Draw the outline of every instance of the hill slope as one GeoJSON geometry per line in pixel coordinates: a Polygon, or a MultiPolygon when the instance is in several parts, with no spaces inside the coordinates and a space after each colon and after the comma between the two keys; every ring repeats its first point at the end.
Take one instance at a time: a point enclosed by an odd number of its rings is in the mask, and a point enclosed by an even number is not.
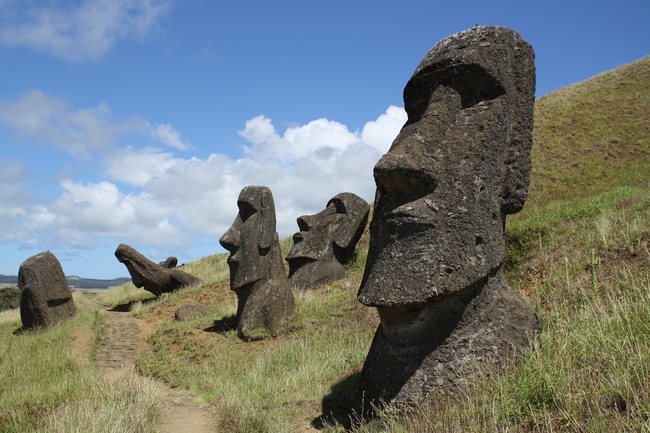
{"type": "Polygon", "coordinates": [[[532,167],[528,206],[555,200],[584,197],[605,191],[614,186],[637,186],[648,187],[648,172],[650,168],[650,55],[638,61],[601,74],[585,81],[556,91],[538,99],[535,104],[535,123],[533,136],[532,167]]]}

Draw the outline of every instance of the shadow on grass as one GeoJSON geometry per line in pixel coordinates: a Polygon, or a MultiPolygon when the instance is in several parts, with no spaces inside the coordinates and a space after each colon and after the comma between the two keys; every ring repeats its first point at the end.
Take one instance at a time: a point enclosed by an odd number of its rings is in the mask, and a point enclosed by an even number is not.
{"type": "Polygon", "coordinates": [[[225,333],[229,331],[237,329],[237,320],[236,315],[231,315],[218,320],[215,320],[212,326],[205,328],[204,331],[207,332],[225,333]]]}
{"type": "Polygon", "coordinates": [[[314,429],[322,430],[329,426],[341,426],[348,430],[359,421],[355,410],[354,399],[353,399],[361,374],[359,371],[348,376],[335,384],[331,388],[330,393],[323,397],[321,404],[323,414],[312,420],[311,424],[314,429]]]}
{"type": "Polygon", "coordinates": [[[158,300],[158,298],[151,298],[143,300],[133,300],[126,303],[117,305],[107,311],[118,312],[129,312],[133,306],[138,303],[141,303],[143,307],[158,300]]]}
{"type": "Polygon", "coordinates": [[[22,326],[12,332],[13,335],[18,336],[26,333],[33,330],[25,328],[22,326]]]}

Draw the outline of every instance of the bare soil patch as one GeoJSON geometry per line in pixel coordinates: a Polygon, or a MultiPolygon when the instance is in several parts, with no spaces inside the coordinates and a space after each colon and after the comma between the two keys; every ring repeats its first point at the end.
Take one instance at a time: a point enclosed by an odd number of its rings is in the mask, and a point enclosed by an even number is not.
{"type": "Polygon", "coordinates": [[[237,300],[236,294],[229,289],[229,282],[224,282],[207,286],[198,291],[194,291],[188,290],[186,294],[153,306],[150,310],[140,314],[139,319],[147,323],[151,326],[156,327],[162,323],[173,321],[174,317],[174,313],[181,305],[193,302],[197,302],[209,306],[219,305],[229,299],[236,304],[237,300]]]}

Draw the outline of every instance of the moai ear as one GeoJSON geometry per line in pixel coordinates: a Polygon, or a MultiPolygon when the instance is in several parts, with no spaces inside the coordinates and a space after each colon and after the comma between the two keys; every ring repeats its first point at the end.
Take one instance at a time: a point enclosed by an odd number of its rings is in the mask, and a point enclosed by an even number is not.
{"type": "Polygon", "coordinates": [[[276,238],[276,218],[273,198],[270,189],[264,188],[261,195],[261,208],[259,212],[260,214],[260,229],[259,242],[258,246],[260,250],[268,250],[273,244],[276,238]]]}
{"type": "Polygon", "coordinates": [[[517,37],[516,47],[513,53],[514,58],[508,63],[512,69],[509,75],[515,77],[508,91],[508,111],[507,115],[511,125],[506,145],[502,175],[501,208],[502,214],[512,214],[518,212],[522,209],[527,198],[530,177],[531,161],[532,133],[533,128],[535,92],[535,76],[534,53],[529,44],[517,37]]]}

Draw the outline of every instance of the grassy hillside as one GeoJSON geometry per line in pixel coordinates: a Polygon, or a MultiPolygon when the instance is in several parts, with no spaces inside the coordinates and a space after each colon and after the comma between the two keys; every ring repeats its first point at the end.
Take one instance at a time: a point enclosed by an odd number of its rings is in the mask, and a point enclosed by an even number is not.
{"type": "Polygon", "coordinates": [[[533,167],[529,195],[528,207],[552,201],[591,196],[617,186],[634,186],[647,188],[650,156],[650,55],[636,62],[599,75],[580,83],[561,89],[536,100],[532,156],[533,167]]]}
{"type": "MultiPolygon", "coordinates": [[[[357,432],[522,431],[574,431],[579,432],[650,431],[650,57],[540,98],[536,103],[532,174],[529,199],[524,210],[507,221],[507,280],[536,308],[544,323],[544,332],[524,362],[500,375],[486,374],[454,400],[432,395],[429,401],[407,413],[386,413],[376,423],[351,427],[357,432]]],[[[106,305],[129,305],[136,314],[141,330],[149,335],[136,363],[141,374],[193,392],[212,409],[221,432],[284,432],[313,431],[338,432],[350,426],[347,409],[378,321],[375,311],[355,301],[369,245],[365,234],[345,279],[297,296],[297,313],[275,339],[246,343],[239,341],[233,328],[237,296],[228,289],[226,254],[211,256],[188,265],[187,271],[203,279],[203,286],[182,290],[157,300],[130,284],[98,294],[106,305]],[[209,316],[187,323],[173,323],[173,311],[190,300],[203,302],[213,309],[209,316]]],[[[14,335],[20,323],[16,311],[0,313],[0,432],[57,431],[84,431],[93,412],[107,419],[122,414],[144,414],[120,425],[120,431],[155,431],[161,408],[156,403],[155,382],[143,382],[107,384],[89,365],[90,348],[77,354],[83,332],[101,333],[102,314],[91,314],[91,305],[80,301],[80,315],[72,321],[48,331],[14,335]],[[37,353],[39,347],[56,347],[47,363],[37,353]],[[100,394],[98,398],[86,402],[83,396],[100,394]],[[73,412],[64,422],[56,417],[73,412]],[[59,350],[72,345],[76,351],[59,350]]],[[[118,431],[100,425],[91,431],[118,431]]],[[[285,255],[291,240],[283,240],[285,255]]]]}

